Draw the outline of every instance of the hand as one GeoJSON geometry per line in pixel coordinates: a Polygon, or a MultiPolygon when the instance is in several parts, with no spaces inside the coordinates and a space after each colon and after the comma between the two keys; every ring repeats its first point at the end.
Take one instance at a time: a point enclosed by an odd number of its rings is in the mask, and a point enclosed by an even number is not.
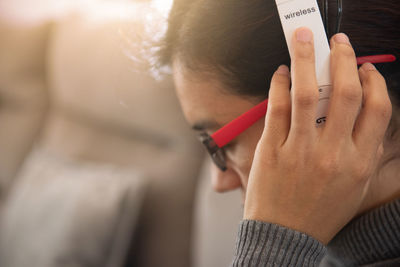
{"type": "Polygon", "coordinates": [[[331,70],[333,82],[333,88],[327,122],[321,129],[314,124],[319,96],[315,72],[315,60],[312,31],[301,27],[295,33],[293,40],[292,71],[292,99],[289,91],[290,83],[289,69],[282,65],[273,76],[269,94],[269,105],[266,117],[264,132],[258,144],[250,174],[246,195],[244,218],[279,224],[308,234],[326,244],[356,215],[364,200],[370,183],[370,178],[375,169],[381,154],[378,149],[383,140],[391,115],[391,105],[384,79],[371,64],[366,64],[358,71],[354,51],[345,35],[339,33],[331,40],[331,70]]]}

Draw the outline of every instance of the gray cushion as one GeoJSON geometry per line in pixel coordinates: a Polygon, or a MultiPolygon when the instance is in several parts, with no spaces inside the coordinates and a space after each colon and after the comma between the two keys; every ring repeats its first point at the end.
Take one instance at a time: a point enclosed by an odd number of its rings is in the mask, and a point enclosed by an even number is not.
{"type": "Polygon", "coordinates": [[[24,165],[16,183],[12,189],[0,221],[0,266],[27,267],[92,266],[107,266],[114,267],[123,265],[142,202],[145,189],[144,179],[137,173],[130,170],[123,170],[112,166],[78,162],[54,156],[42,151],[35,151],[24,165]]]}
{"type": "Polygon", "coordinates": [[[228,266],[232,263],[236,239],[239,223],[243,217],[242,198],[241,191],[237,190],[222,194],[214,191],[211,184],[210,174],[211,160],[207,157],[200,175],[199,185],[197,188],[194,210],[193,242],[192,267],[213,267],[228,266]]]}

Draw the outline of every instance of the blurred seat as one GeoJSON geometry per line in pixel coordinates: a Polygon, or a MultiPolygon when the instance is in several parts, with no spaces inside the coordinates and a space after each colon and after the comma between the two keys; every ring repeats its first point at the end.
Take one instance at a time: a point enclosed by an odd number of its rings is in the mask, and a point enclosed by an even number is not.
{"type": "Polygon", "coordinates": [[[45,60],[46,50],[50,29],[50,22],[44,23],[25,24],[13,23],[0,17],[0,123],[1,127],[0,134],[0,200],[4,197],[14,176],[15,176],[25,157],[30,150],[39,133],[43,123],[48,103],[48,95],[45,77],[45,60]]]}
{"type": "Polygon", "coordinates": [[[199,170],[203,157],[203,151],[184,120],[174,93],[171,76],[160,80],[150,73],[150,66],[146,60],[146,44],[152,35],[162,30],[146,31],[145,18],[151,10],[144,4],[105,1],[103,8],[99,3],[54,21],[44,21],[37,26],[26,25],[16,30],[14,23],[0,22],[0,55],[3,63],[0,69],[0,121],[2,125],[0,132],[0,181],[3,189],[0,219],[0,247],[1,263],[14,264],[18,267],[77,266],[115,266],[124,262],[128,266],[189,266],[190,258],[193,199],[199,170]],[[112,261],[99,261],[98,255],[115,255],[112,261]],[[49,253],[41,258],[37,253],[49,253]],[[135,218],[125,215],[130,212],[135,218]]]}
{"type": "Polygon", "coordinates": [[[192,267],[211,267],[230,266],[232,262],[233,256],[235,249],[238,227],[239,223],[243,216],[242,199],[241,191],[237,190],[222,194],[214,191],[211,185],[210,172],[211,160],[206,160],[200,173],[198,186],[196,191],[194,211],[194,222],[192,230],[192,267]]]}

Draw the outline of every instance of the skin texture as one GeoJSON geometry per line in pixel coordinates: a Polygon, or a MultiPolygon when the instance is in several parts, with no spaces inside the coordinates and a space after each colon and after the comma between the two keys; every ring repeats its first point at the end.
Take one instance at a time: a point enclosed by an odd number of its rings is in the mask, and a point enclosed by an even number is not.
{"type": "MultiPolygon", "coordinates": [[[[384,79],[371,64],[365,64],[358,71],[354,52],[348,39],[344,34],[336,35],[331,41],[332,56],[331,67],[334,87],[326,125],[322,128],[316,128],[314,122],[318,100],[318,89],[316,83],[312,34],[309,30],[302,28],[295,32],[291,77],[286,66],[281,66],[274,75],[270,86],[268,111],[265,120],[257,123],[236,139],[227,149],[228,172],[222,172],[213,167],[213,187],[220,192],[228,191],[241,187],[245,195],[244,218],[280,224],[306,233],[326,244],[356,215],[394,197],[398,191],[398,187],[388,191],[383,190],[377,179],[376,168],[383,153],[382,143],[391,115],[391,105],[384,79]],[[291,82],[292,99],[289,91],[291,82]],[[371,182],[375,187],[370,188],[371,182]]],[[[173,65],[177,93],[187,120],[192,125],[200,123],[215,121],[217,125],[206,123],[207,132],[211,133],[258,103],[259,99],[249,99],[229,94],[217,80],[188,71],[176,60],[173,65]]]]}

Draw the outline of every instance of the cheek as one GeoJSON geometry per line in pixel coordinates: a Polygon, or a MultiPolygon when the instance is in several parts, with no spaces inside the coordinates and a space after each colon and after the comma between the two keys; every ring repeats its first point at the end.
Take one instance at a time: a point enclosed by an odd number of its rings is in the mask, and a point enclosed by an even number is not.
{"type": "Polygon", "coordinates": [[[252,151],[251,149],[245,148],[239,148],[239,147],[233,151],[232,152],[227,154],[228,159],[231,170],[232,169],[237,173],[241,180],[243,185],[245,188],[247,187],[248,179],[253,160],[254,150],[252,151]]]}
{"type": "Polygon", "coordinates": [[[236,144],[233,149],[227,152],[227,156],[228,160],[231,164],[231,168],[235,170],[240,178],[244,187],[247,187],[248,179],[257,145],[262,133],[264,123],[265,122],[261,121],[252,126],[251,131],[246,132],[238,139],[236,144]]]}
{"type": "Polygon", "coordinates": [[[247,186],[249,174],[251,169],[255,151],[256,145],[250,144],[245,145],[243,144],[244,145],[239,145],[234,149],[231,152],[227,153],[228,162],[230,166],[229,167],[231,168],[237,173],[241,180],[244,187],[245,189],[247,186]]]}

